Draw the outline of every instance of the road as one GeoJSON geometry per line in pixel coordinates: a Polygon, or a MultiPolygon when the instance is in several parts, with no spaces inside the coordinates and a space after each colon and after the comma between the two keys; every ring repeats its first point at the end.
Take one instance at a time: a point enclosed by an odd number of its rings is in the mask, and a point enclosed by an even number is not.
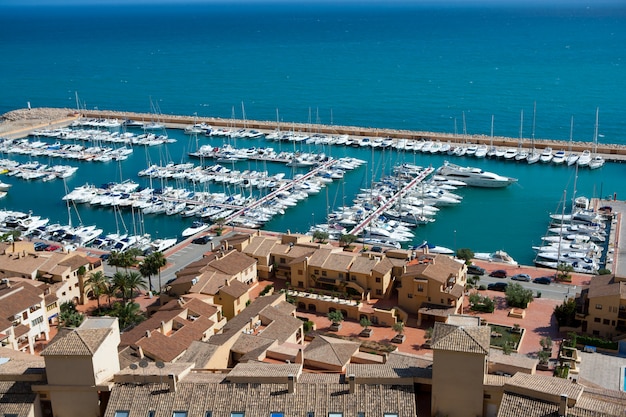
{"type": "Polygon", "coordinates": [[[490,277],[487,275],[482,275],[477,285],[486,285],[497,282],[519,283],[525,288],[531,289],[535,295],[539,292],[541,292],[541,297],[558,300],[563,300],[567,297],[574,296],[579,289],[576,285],[555,283],[553,281],[550,285],[536,284],[531,282],[515,281],[508,278],[498,278],[490,277]]]}

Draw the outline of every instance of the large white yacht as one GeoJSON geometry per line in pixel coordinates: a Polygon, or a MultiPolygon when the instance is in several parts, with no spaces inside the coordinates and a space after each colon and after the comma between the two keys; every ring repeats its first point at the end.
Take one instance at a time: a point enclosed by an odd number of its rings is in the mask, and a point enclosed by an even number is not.
{"type": "Polygon", "coordinates": [[[442,166],[436,170],[436,174],[447,178],[461,181],[470,186],[492,188],[505,187],[517,181],[517,179],[503,176],[490,172],[484,171],[479,168],[458,166],[445,161],[443,166],[442,166]]]}

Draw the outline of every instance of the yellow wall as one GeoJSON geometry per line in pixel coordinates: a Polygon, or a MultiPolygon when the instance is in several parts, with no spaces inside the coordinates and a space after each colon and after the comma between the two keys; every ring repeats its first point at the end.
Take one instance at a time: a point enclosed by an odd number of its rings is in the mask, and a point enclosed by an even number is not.
{"type": "Polygon", "coordinates": [[[432,415],[442,415],[470,417],[483,415],[483,399],[484,389],[483,384],[486,365],[485,355],[446,351],[437,349],[433,354],[432,402],[431,407],[432,415]]]}

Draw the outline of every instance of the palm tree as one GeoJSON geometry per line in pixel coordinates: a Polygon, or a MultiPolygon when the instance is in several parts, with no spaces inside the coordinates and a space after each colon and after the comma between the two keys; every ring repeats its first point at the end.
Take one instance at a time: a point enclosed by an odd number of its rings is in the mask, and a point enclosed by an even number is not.
{"type": "Polygon", "coordinates": [[[116,303],[116,307],[113,313],[114,316],[118,317],[120,329],[123,330],[134,324],[141,322],[145,318],[141,312],[139,304],[132,302],[128,302],[130,303],[122,304],[116,303]]]}
{"type": "Polygon", "coordinates": [[[146,281],[144,277],[140,273],[133,271],[126,273],[126,283],[129,294],[128,299],[133,300],[134,298],[134,293],[138,290],[143,290],[147,289],[146,281]]]}
{"type": "Polygon", "coordinates": [[[159,273],[159,292],[161,288],[161,281],[160,276],[161,268],[167,264],[167,261],[162,252],[154,252],[149,255],[145,257],[143,261],[139,266],[139,271],[141,275],[149,279],[150,292],[152,289],[152,283],[149,278],[153,275],[159,273]]]}
{"type": "Polygon", "coordinates": [[[401,335],[403,334],[405,325],[404,322],[400,321],[398,321],[392,325],[392,329],[399,335],[401,335]]]}
{"type": "Polygon", "coordinates": [[[121,292],[123,303],[126,304],[126,296],[128,292],[128,285],[127,280],[128,274],[118,271],[113,275],[111,288],[113,289],[113,293],[117,292],[117,291],[121,292]]]}
{"type": "Polygon", "coordinates": [[[98,271],[91,274],[87,280],[85,281],[85,285],[92,291],[95,298],[96,298],[97,302],[98,311],[100,311],[100,297],[105,294],[109,285],[109,281],[102,271],[98,271]]]}

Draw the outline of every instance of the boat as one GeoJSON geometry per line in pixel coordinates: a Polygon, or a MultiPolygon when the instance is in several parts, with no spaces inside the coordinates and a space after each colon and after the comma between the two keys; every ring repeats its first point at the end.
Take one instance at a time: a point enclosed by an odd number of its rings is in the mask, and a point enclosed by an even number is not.
{"type": "Polygon", "coordinates": [[[566,154],[564,150],[560,150],[555,152],[552,158],[552,162],[557,165],[559,165],[565,162],[566,158],[566,154]]]}
{"type": "Polygon", "coordinates": [[[451,249],[444,247],[432,244],[425,240],[422,244],[415,247],[412,249],[418,250],[422,250],[427,249],[428,253],[440,254],[447,255],[454,255],[455,252],[451,249]]]}
{"type": "Polygon", "coordinates": [[[150,249],[153,252],[161,252],[173,246],[177,243],[177,239],[175,238],[167,238],[163,239],[157,239],[151,242],[150,249]]]}
{"type": "Polygon", "coordinates": [[[536,109],[536,104],[535,102],[533,109],[533,123],[532,128],[531,141],[532,147],[526,159],[527,159],[528,164],[533,164],[539,161],[541,156],[541,153],[536,150],[534,141],[535,135],[535,131],[536,109]]]}
{"type": "Polygon", "coordinates": [[[5,183],[2,181],[0,181],[0,192],[7,192],[12,185],[12,184],[5,183]]]}
{"type": "Polygon", "coordinates": [[[590,160],[588,165],[590,169],[597,169],[603,166],[605,162],[604,158],[597,154],[598,129],[598,116],[599,110],[597,107],[596,111],[596,115],[594,132],[593,145],[593,151],[595,155],[590,160]]]}
{"type": "Polygon", "coordinates": [[[550,162],[553,158],[553,152],[551,147],[546,147],[541,153],[539,158],[540,162],[545,163],[546,163],[550,162]]]}
{"type": "Polygon", "coordinates": [[[577,161],[577,165],[580,167],[584,167],[588,166],[591,161],[592,157],[591,155],[591,151],[587,150],[584,150],[579,157],[577,161]]]}
{"type": "Polygon", "coordinates": [[[571,166],[575,164],[578,160],[579,156],[578,154],[572,151],[573,134],[573,130],[574,120],[572,115],[571,119],[570,128],[569,150],[568,154],[565,157],[565,162],[567,166],[571,166]]]}
{"type": "Polygon", "coordinates": [[[490,172],[484,171],[480,168],[468,167],[463,167],[444,161],[444,165],[436,170],[436,174],[447,178],[461,181],[469,186],[491,188],[505,187],[517,181],[517,179],[503,176],[490,172]]]}
{"type": "Polygon", "coordinates": [[[183,230],[183,232],[181,233],[183,237],[188,237],[196,234],[205,230],[209,227],[209,225],[201,221],[194,221],[191,226],[183,230]]]}
{"type": "Polygon", "coordinates": [[[487,261],[492,262],[496,262],[503,263],[511,265],[519,265],[509,254],[502,250],[499,250],[494,252],[488,253],[475,253],[474,256],[475,259],[487,261]]]}

